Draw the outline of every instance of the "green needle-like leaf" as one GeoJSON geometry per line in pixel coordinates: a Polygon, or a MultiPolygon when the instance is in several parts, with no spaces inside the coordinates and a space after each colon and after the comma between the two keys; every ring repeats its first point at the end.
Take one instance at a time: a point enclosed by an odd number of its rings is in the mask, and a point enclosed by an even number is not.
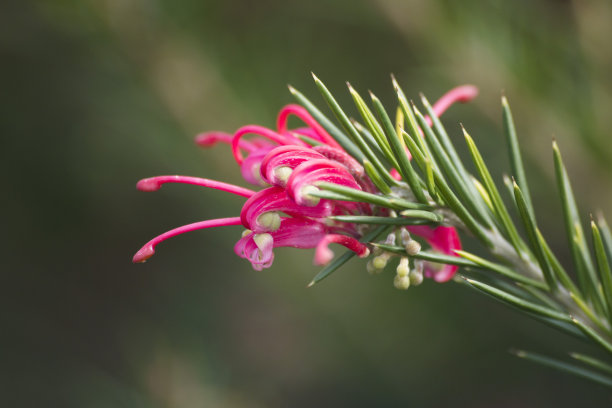
{"type": "Polygon", "coordinates": [[[419,225],[425,223],[438,223],[442,221],[442,217],[434,213],[420,210],[406,210],[401,213],[402,217],[367,216],[358,216],[348,215],[330,216],[326,218],[334,220],[345,222],[361,224],[401,225],[419,225]]]}
{"type": "Polygon", "coordinates": [[[557,143],[553,140],[553,152],[557,184],[560,192],[563,210],[565,224],[568,235],[568,239],[577,273],[579,283],[587,298],[598,304],[604,304],[603,299],[603,295],[599,290],[599,284],[596,271],[591,258],[585,238],[573,192],[571,186],[557,143]]]}
{"type": "Polygon", "coordinates": [[[548,287],[552,290],[557,290],[557,282],[553,274],[551,266],[538,239],[536,222],[532,212],[529,209],[524,196],[518,184],[514,183],[514,195],[517,207],[528,237],[531,248],[534,252],[539,263],[548,287]]]}
{"type": "MultiPolygon", "coordinates": [[[[438,252],[430,252],[421,250],[416,254],[409,256],[414,258],[437,263],[454,265],[466,267],[472,267],[479,268],[479,265],[466,259],[455,256],[445,255],[438,252]]],[[[383,250],[397,254],[406,256],[407,255],[405,247],[378,243],[372,243],[372,245],[383,250]]]]}
{"type": "Polygon", "coordinates": [[[308,99],[300,92],[291,86],[289,86],[289,90],[296,99],[331,136],[350,154],[359,161],[363,160],[364,156],[357,146],[329,119],[308,99]]]}
{"type": "Polygon", "coordinates": [[[608,259],[612,259],[612,234],[608,225],[603,215],[604,214],[599,213],[597,217],[598,221],[599,229],[600,229],[603,242],[604,242],[607,253],[608,259]]]}
{"type": "Polygon", "coordinates": [[[434,179],[440,195],[444,201],[464,223],[466,227],[488,247],[492,248],[493,244],[487,230],[479,224],[463,205],[450,188],[439,171],[435,170],[434,173],[434,179]]]}
{"type": "Polygon", "coordinates": [[[534,353],[521,350],[516,350],[511,352],[520,358],[528,360],[550,367],[590,380],[608,387],[612,387],[612,378],[608,377],[597,372],[580,366],[549,357],[534,353]]]}
{"type": "Polygon", "coordinates": [[[368,159],[364,159],[363,164],[365,172],[370,179],[380,192],[386,195],[391,194],[391,189],[381,175],[381,174],[375,167],[368,159]]]}
{"type": "Polygon", "coordinates": [[[482,268],[491,270],[500,274],[517,282],[519,282],[542,289],[548,289],[544,282],[522,275],[507,267],[490,261],[468,252],[460,250],[455,250],[455,253],[462,257],[471,261],[482,268]]]}
{"type": "Polygon", "coordinates": [[[538,238],[539,244],[542,248],[547,259],[556,277],[560,282],[569,292],[574,294],[575,296],[580,297],[580,292],[571,279],[550,248],[538,228],[536,232],[538,238]]]}
{"type": "Polygon", "coordinates": [[[380,149],[387,155],[393,157],[389,144],[384,136],[384,133],[382,128],[365,102],[356,90],[348,83],[346,83],[356,106],[371,134],[375,139],[378,144],[380,149]]]}
{"type": "Polygon", "coordinates": [[[589,337],[605,349],[610,353],[612,353],[612,344],[609,339],[606,338],[589,326],[574,317],[571,318],[573,323],[589,337]]]}
{"type": "Polygon", "coordinates": [[[316,86],[338,120],[355,143],[371,163],[381,177],[387,184],[394,185],[396,183],[368,145],[364,140],[360,133],[357,131],[346,114],[342,109],[336,100],[324,84],[313,74],[316,86]]]}
{"type": "Polygon", "coordinates": [[[505,205],[502,200],[498,190],[485,163],[480,153],[473,140],[464,128],[464,135],[474,163],[481,177],[484,186],[491,199],[495,212],[500,220],[506,234],[518,254],[522,257],[524,245],[512,221],[505,205]]]}
{"type": "MultiPolygon", "coordinates": [[[[399,198],[382,196],[332,183],[320,182],[316,184],[318,188],[332,192],[341,195],[343,200],[349,201],[364,202],[380,206],[397,210],[416,209],[414,210],[431,209],[431,207],[423,204],[415,203],[399,198]]],[[[317,196],[321,192],[312,192],[311,194],[317,196]]]]}
{"type": "Polygon", "coordinates": [[[578,353],[570,353],[570,356],[575,359],[607,373],[612,375],[612,365],[609,364],[593,357],[578,353]]]}
{"type": "MultiPolygon", "coordinates": [[[[340,256],[334,259],[323,269],[318,273],[308,285],[309,288],[329,276],[353,257],[355,256],[355,252],[351,251],[347,251],[347,252],[340,256]]],[[[382,226],[375,229],[364,235],[364,236],[360,241],[364,243],[377,239],[380,236],[390,227],[386,226],[382,226]]]]}
{"type": "Polygon", "coordinates": [[[523,163],[513,119],[509,105],[506,97],[502,95],[502,103],[503,125],[508,147],[512,172],[514,178],[521,189],[527,209],[532,216],[534,213],[533,207],[524,170],[523,163]]]}
{"type": "Polygon", "coordinates": [[[382,124],[384,132],[394,154],[397,159],[399,166],[397,169],[408,184],[413,192],[417,200],[423,203],[427,203],[427,200],[420,185],[420,181],[418,176],[411,165],[410,160],[398,136],[388,115],[379,99],[375,95],[371,93],[371,97],[376,112],[382,124]]]}
{"type": "Polygon", "coordinates": [[[594,221],[591,221],[591,225],[593,238],[593,244],[603,289],[604,297],[606,303],[608,320],[612,328],[612,274],[609,262],[600,232],[594,221]]]}
{"type": "Polygon", "coordinates": [[[357,121],[351,117],[351,123],[360,134],[376,156],[381,162],[385,162],[392,167],[397,167],[397,162],[395,158],[391,152],[384,151],[377,140],[367,128],[357,121]]]}
{"type": "Polygon", "coordinates": [[[507,304],[525,311],[537,314],[562,321],[571,322],[570,316],[555,310],[534,303],[520,298],[478,281],[471,279],[467,279],[467,282],[475,288],[507,304]]]}
{"type": "Polygon", "coordinates": [[[462,178],[461,174],[453,164],[450,158],[431,128],[427,124],[426,120],[416,107],[412,106],[418,122],[425,135],[425,139],[436,162],[446,177],[457,192],[463,204],[470,212],[470,214],[487,227],[491,227],[492,225],[487,214],[486,205],[479,202],[481,199],[474,187],[473,193],[467,185],[471,182],[469,178],[462,178]]]}

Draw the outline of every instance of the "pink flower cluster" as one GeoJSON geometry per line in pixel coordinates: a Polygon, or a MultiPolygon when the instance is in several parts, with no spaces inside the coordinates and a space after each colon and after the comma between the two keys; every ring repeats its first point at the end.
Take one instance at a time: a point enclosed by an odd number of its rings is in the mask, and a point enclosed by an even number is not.
{"type": "MultiPolygon", "coordinates": [[[[389,210],[369,204],[347,201],[321,199],[316,196],[318,182],[326,182],[375,194],[379,193],[365,173],[362,165],[345,151],[303,107],[289,104],[280,110],[277,122],[277,131],[251,124],[240,128],[232,135],[221,132],[209,132],[197,136],[196,143],[206,148],[220,142],[228,144],[245,180],[251,184],[266,187],[257,191],[213,180],[182,176],[161,176],[140,180],[136,187],[142,191],[156,191],[165,183],[186,183],[221,190],[247,198],[238,217],[224,218],[202,221],[180,227],[167,232],[146,243],[133,257],[133,262],[144,262],[154,254],[156,245],[169,238],[189,231],[220,226],[241,225],[246,229],[234,247],[235,254],[249,260],[255,270],[269,267],[274,259],[273,249],[277,247],[315,248],[314,264],[326,265],[334,256],[328,245],[333,243],[342,245],[364,258],[370,254],[369,246],[359,241],[369,226],[331,220],[329,216],[346,215],[389,215],[389,210]],[[288,120],[291,115],[298,117],[307,126],[295,129],[288,129],[288,120]],[[247,141],[244,136],[251,134],[257,136],[247,141]],[[307,143],[303,140],[313,140],[318,143],[307,143]]],[[[454,255],[454,250],[461,248],[456,230],[450,227],[410,226],[405,230],[421,237],[436,251],[454,255]]],[[[459,87],[448,93],[433,106],[437,116],[454,102],[470,100],[474,93],[473,87],[459,87]]],[[[456,270],[456,266],[425,264],[425,275],[441,282],[451,279],[456,270]]]]}

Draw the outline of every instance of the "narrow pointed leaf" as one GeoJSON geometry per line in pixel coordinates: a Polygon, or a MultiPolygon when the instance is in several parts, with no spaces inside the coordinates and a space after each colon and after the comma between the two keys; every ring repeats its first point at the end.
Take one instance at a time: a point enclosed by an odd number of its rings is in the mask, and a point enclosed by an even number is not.
{"type": "Polygon", "coordinates": [[[521,188],[526,206],[530,214],[533,216],[534,212],[523,164],[522,157],[520,151],[518,140],[511,111],[506,97],[502,96],[502,101],[503,125],[509,152],[512,174],[518,185],[521,188]]]}
{"type": "Polygon", "coordinates": [[[413,106],[414,111],[418,122],[425,135],[425,139],[436,162],[450,183],[457,192],[462,202],[465,206],[475,218],[486,226],[491,226],[484,202],[481,206],[481,199],[474,187],[474,195],[468,186],[470,178],[463,178],[451,160],[431,128],[427,124],[422,114],[413,106]]]}
{"type": "MultiPolygon", "coordinates": [[[[399,210],[410,209],[427,209],[432,207],[421,204],[412,202],[399,198],[382,196],[343,186],[332,183],[321,182],[317,184],[318,188],[340,194],[344,197],[343,200],[351,201],[364,202],[382,206],[388,208],[399,210]]],[[[311,193],[314,195],[319,194],[316,192],[311,193]]]]}
{"type": "Polygon", "coordinates": [[[401,213],[402,217],[367,216],[361,216],[345,215],[333,216],[327,217],[330,219],[345,222],[361,224],[401,225],[419,225],[425,223],[438,223],[442,221],[442,217],[434,213],[420,210],[406,210],[401,213]]]}
{"type": "Polygon", "coordinates": [[[609,364],[593,357],[578,353],[570,353],[570,356],[575,359],[607,373],[612,375],[612,365],[609,364]]]}
{"type": "Polygon", "coordinates": [[[505,266],[494,263],[471,253],[460,250],[455,250],[455,253],[462,257],[471,261],[483,268],[488,269],[513,280],[519,282],[539,288],[544,289],[548,289],[545,283],[539,280],[529,277],[524,276],[505,266]]]}
{"type": "Polygon", "coordinates": [[[612,344],[608,338],[606,338],[589,326],[577,319],[573,317],[572,318],[573,323],[580,329],[588,336],[605,349],[610,353],[612,353],[612,344]]]}
{"type": "Polygon", "coordinates": [[[502,200],[498,190],[485,163],[480,153],[473,140],[464,128],[464,135],[474,163],[483,182],[485,188],[491,199],[495,212],[501,223],[506,234],[518,254],[522,256],[524,246],[520,237],[512,221],[505,205],[502,200]]]}
{"type": "Polygon", "coordinates": [[[509,305],[520,309],[526,311],[562,321],[571,321],[570,316],[552,309],[525,300],[478,281],[471,279],[467,279],[468,283],[475,288],[509,305]]]}
{"type": "Polygon", "coordinates": [[[464,223],[466,227],[488,247],[492,248],[493,244],[489,235],[489,231],[479,224],[452,191],[442,176],[439,171],[434,171],[434,180],[442,198],[448,207],[450,207],[455,213],[464,223]]]}
{"type": "Polygon", "coordinates": [[[531,249],[535,254],[547,284],[551,290],[557,290],[557,283],[550,264],[538,239],[536,222],[532,212],[528,208],[525,198],[518,184],[514,183],[514,195],[519,213],[521,219],[526,230],[531,249]]]}
{"type": "Polygon", "coordinates": [[[604,214],[599,213],[597,217],[599,226],[601,233],[603,242],[604,242],[607,253],[608,259],[612,259],[612,234],[608,225],[603,215],[604,214]]]}
{"type": "Polygon", "coordinates": [[[379,145],[379,148],[386,154],[392,156],[391,149],[384,135],[383,129],[363,99],[355,89],[351,85],[347,83],[351,95],[357,108],[372,136],[379,145]]]}
{"type": "Polygon", "coordinates": [[[585,293],[588,299],[595,302],[601,303],[602,294],[598,293],[598,281],[597,276],[584,236],[584,232],[582,228],[576,203],[567,172],[563,163],[561,155],[556,141],[553,141],[553,153],[556,177],[557,182],[561,199],[566,229],[568,236],[568,240],[581,288],[585,293]]]}
{"type": "Polygon", "coordinates": [[[364,156],[370,161],[381,177],[386,182],[393,185],[395,182],[388,173],[382,164],[368,145],[364,140],[361,135],[355,128],[346,114],[342,109],[336,100],[324,84],[313,74],[316,86],[338,120],[353,141],[363,153],[364,156]]]}
{"type": "MultiPolygon", "coordinates": [[[[383,178],[380,173],[375,167],[368,159],[364,159],[363,164],[365,172],[370,179],[380,192],[388,196],[391,192],[391,188],[383,178]]],[[[385,171],[383,174],[387,174],[385,171]]]]}
{"type": "Polygon", "coordinates": [[[410,187],[418,201],[423,203],[427,203],[427,200],[420,185],[418,176],[412,166],[409,158],[398,136],[388,115],[379,99],[371,93],[371,96],[375,110],[381,122],[384,133],[398,162],[399,168],[397,169],[410,187]]]}
{"type": "Polygon", "coordinates": [[[593,244],[603,289],[604,297],[606,304],[608,320],[612,328],[612,274],[609,262],[600,232],[594,221],[591,221],[593,240],[593,244]]]}
{"type": "Polygon", "coordinates": [[[603,385],[612,388],[612,378],[599,373],[590,369],[549,357],[534,353],[520,350],[512,351],[517,357],[525,359],[575,375],[603,385]]]}
{"type": "Polygon", "coordinates": [[[332,121],[325,116],[315,105],[300,92],[291,86],[288,87],[291,93],[296,99],[331,136],[352,156],[361,162],[365,156],[363,154],[359,149],[339,128],[334,125],[332,121]]]}

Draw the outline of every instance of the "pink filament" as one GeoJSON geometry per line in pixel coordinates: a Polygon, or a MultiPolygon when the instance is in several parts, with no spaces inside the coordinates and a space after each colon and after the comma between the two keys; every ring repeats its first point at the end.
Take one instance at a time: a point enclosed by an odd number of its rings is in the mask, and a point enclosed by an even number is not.
{"type": "Polygon", "coordinates": [[[326,144],[342,150],[342,148],[328,133],[308,112],[306,109],[299,105],[291,104],[282,108],[277,119],[277,126],[280,133],[285,133],[287,130],[287,123],[289,115],[294,115],[299,118],[318,135],[320,141],[324,142],[326,144]]]}
{"type": "Polygon", "coordinates": [[[229,218],[224,218],[207,220],[186,225],[168,231],[156,237],[148,242],[134,255],[133,260],[134,263],[144,262],[152,256],[154,255],[156,245],[168,239],[178,235],[196,230],[216,227],[236,225],[241,225],[240,217],[231,217],[229,218]]]}
{"type": "Polygon", "coordinates": [[[164,183],[179,183],[196,185],[220,190],[242,196],[248,198],[255,194],[255,191],[245,188],[226,183],[208,179],[194,177],[174,175],[170,175],[166,176],[161,176],[142,179],[137,184],[137,189],[141,191],[158,191],[164,183]]]}
{"type": "Polygon", "coordinates": [[[250,133],[258,135],[273,141],[281,145],[292,144],[303,146],[308,146],[306,144],[297,138],[286,134],[282,135],[264,127],[255,125],[247,125],[237,130],[233,137],[231,146],[234,157],[238,164],[241,164],[243,160],[243,156],[239,149],[240,149],[240,141],[243,136],[250,133]]]}
{"type": "Polygon", "coordinates": [[[342,245],[356,253],[360,257],[365,257],[369,255],[369,250],[366,245],[363,244],[356,239],[345,235],[337,234],[328,234],[318,243],[315,252],[314,263],[317,265],[324,265],[330,262],[333,258],[334,254],[329,248],[329,244],[334,243],[342,245]]]}

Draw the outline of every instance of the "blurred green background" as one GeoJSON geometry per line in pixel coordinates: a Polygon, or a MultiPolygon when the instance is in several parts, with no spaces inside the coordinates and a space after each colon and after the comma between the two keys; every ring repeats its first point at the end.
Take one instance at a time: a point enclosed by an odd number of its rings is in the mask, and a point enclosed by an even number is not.
{"type": "Polygon", "coordinates": [[[242,199],[211,190],[169,185],[156,193],[140,193],[133,187],[139,178],[162,174],[183,174],[241,182],[227,147],[201,151],[191,139],[202,130],[233,130],[248,122],[272,126],[279,107],[292,101],[285,84],[290,83],[322,105],[308,73],[315,71],[348,107],[347,79],[360,91],[373,90],[389,104],[393,99],[388,73],[394,73],[413,99],[422,90],[432,101],[453,85],[473,82],[482,92],[472,104],[453,107],[443,118],[452,134],[458,137],[460,120],[470,131],[499,177],[508,167],[502,138],[499,96],[504,89],[513,109],[543,230],[563,257],[565,238],[552,179],[551,136],[560,142],[583,210],[610,212],[612,156],[608,130],[612,128],[612,7],[609,1],[393,0],[284,1],[160,0],[74,0],[40,1],[6,0],[0,7],[0,129],[2,136],[3,210],[0,353],[0,405],[10,407],[243,407],[380,406],[561,407],[609,404],[609,390],[517,359],[506,353],[510,346],[555,353],[588,348],[453,282],[443,285],[430,282],[405,292],[392,288],[392,274],[369,277],[363,263],[356,261],[311,290],[304,287],[316,272],[311,251],[279,250],[273,268],[258,273],[232,253],[241,228],[200,231],[162,243],[155,258],[143,265],[132,265],[131,256],[146,240],[170,228],[198,220],[239,214],[242,199]]]}

